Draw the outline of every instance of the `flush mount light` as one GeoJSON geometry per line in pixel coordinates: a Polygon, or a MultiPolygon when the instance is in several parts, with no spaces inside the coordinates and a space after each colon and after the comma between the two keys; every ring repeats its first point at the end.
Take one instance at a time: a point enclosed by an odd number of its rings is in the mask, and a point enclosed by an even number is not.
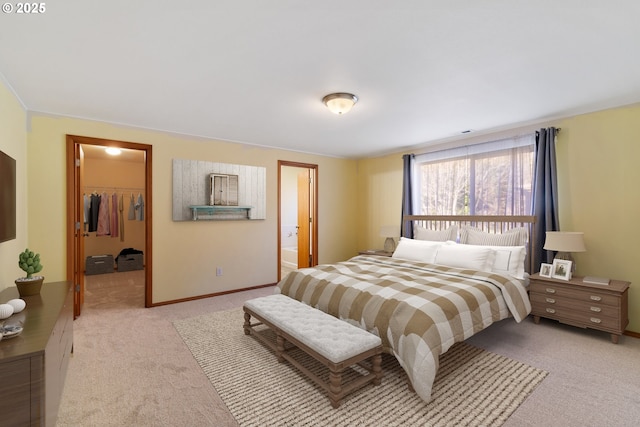
{"type": "Polygon", "coordinates": [[[105,149],[105,152],[110,155],[120,155],[121,153],[121,149],[113,147],[109,147],[105,149]]]}
{"type": "Polygon", "coordinates": [[[358,100],[358,97],[352,94],[348,93],[334,93],[325,96],[322,101],[327,107],[333,113],[341,115],[347,113],[355,104],[358,100]]]}

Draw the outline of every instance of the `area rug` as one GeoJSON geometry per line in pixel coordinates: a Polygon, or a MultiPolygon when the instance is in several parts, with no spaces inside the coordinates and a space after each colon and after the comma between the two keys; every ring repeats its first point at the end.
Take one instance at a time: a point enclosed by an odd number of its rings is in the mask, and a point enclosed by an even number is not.
{"type": "MultiPolygon", "coordinates": [[[[392,355],[383,356],[383,380],[380,386],[369,385],[347,396],[337,410],[331,406],[325,392],[288,363],[278,363],[272,351],[252,337],[243,333],[243,313],[241,308],[174,321],[174,326],[240,426],[350,426],[501,426],[507,419],[546,376],[546,372],[464,343],[458,343],[442,356],[433,389],[431,402],[426,403],[407,389],[405,373],[392,355]]],[[[322,373],[326,369],[301,352],[295,357],[314,372],[322,373]]],[[[272,334],[265,327],[259,333],[272,334]]]]}

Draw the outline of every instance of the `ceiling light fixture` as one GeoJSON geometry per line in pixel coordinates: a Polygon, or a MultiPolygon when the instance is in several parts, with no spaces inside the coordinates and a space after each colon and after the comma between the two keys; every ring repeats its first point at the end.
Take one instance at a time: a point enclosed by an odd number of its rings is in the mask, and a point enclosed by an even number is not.
{"type": "Polygon", "coordinates": [[[121,153],[121,149],[114,147],[109,147],[105,149],[105,152],[110,155],[120,155],[121,153]]]}
{"type": "Polygon", "coordinates": [[[325,96],[322,101],[327,107],[333,113],[341,115],[347,113],[355,104],[358,100],[358,96],[348,93],[333,93],[325,96]]]}

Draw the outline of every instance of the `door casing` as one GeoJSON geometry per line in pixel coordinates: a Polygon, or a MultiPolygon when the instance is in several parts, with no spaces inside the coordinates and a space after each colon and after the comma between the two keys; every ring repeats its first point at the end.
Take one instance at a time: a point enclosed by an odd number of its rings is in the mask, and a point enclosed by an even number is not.
{"type": "Polygon", "coordinates": [[[84,299],[84,278],[82,272],[83,267],[84,243],[82,232],[83,213],[82,190],[82,166],[81,145],[95,145],[107,147],[113,147],[145,151],[145,187],[144,191],[145,207],[145,307],[152,307],[152,205],[152,145],[73,135],[66,135],[66,151],[67,155],[66,168],[67,208],[67,280],[72,281],[74,285],[74,318],[79,317],[84,299]]]}
{"type": "Polygon", "coordinates": [[[310,261],[310,266],[314,266],[318,264],[318,173],[318,165],[280,160],[278,162],[278,199],[277,203],[278,207],[277,236],[277,277],[279,282],[281,278],[281,263],[282,227],[282,214],[281,209],[282,187],[281,183],[283,167],[294,167],[306,169],[312,177],[312,181],[310,187],[309,214],[310,212],[309,233],[311,241],[309,246],[311,252],[309,257],[310,261]]]}

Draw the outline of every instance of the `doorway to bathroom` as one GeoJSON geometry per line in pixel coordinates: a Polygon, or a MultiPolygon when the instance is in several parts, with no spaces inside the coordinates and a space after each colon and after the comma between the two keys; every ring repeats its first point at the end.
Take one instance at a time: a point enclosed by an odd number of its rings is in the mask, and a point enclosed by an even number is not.
{"type": "Polygon", "coordinates": [[[278,166],[278,281],[284,277],[292,270],[317,265],[318,261],[318,227],[317,223],[318,201],[318,165],[285,161],[280,160],[278,166]]]}

